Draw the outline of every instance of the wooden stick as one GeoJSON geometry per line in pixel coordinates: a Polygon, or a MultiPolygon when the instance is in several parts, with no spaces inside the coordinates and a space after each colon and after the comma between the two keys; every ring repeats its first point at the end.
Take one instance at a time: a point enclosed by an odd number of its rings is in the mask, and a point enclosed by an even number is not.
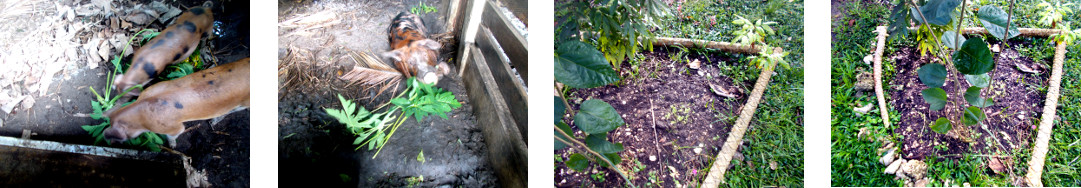
{"type": "Polygon", "coordinates": [[[705,48],[716,49],[730,52],[750,54],[756,54],[761,51],[760,46],[752,46],[729,43],[696,39],[677,38],[665,37],[656,37],[652,45],[659,46],[682,46],[690,48],[705,48]]]}
{"type": "MultiPolygon", "coordinates": [[[[771,65],[762,70],[749,99],[744,106],[736,123],[730,132],[721,150],[715,158],[714,165],[710,167],[710,171],[703,182],[702,187],[718,187],[721,183],[725,183],[723,176],[739,146],[750,122],[772,75],[777,65],[777,62],[772,62],[771,65]]],[[[780,51],[780,48],[776,48],[775,51],[780,51]]]]}
{"type": "Polygon", "coordinates": [[[1066,51],[1066,45],[1060,41],[1056,48],[1056,52],[1054,58],[1053,69],[1047,92],[1046,102],[1043,111],[1038,132],[1038,136],[1034,148],[1032,156],[1029,162],[1029,166],[1026,177],[1029,185],[1035,187],[1043,187],[1041,179],[1049,143],[1053,129],[1054,122],[1056,115],[1056,109],[1060,94],[1060,86],[1063,73],[1063,63],[1066,51]]]}
{"type": "Polygon", "coordinates": [[[874,73],[875,91],[882,120],[885,125],[886,130],[890,128],[890,123],[882,84],[882,67],[881,63],[883,52],[884,52],[887,27],[885,26],[879,26],[875,28],[878,34],[877,39],[877,47],[876,45],[873,61],[874,59],[874,73]]]}
{"type": "MultiPolygon", "coordinates": [[[[1020,32],[1020,36],[1044,37],[1048,37],[1051,35],[1061,32],[1057,29],[1053,29],[1031,28],[1017,28],[1020,32]]],[[[977,34],[981,34],[979,35],[990,34],[985,28],[981,27],[968,27],[961,31],[963,32],[961,33],[970,35],[977,34]]],[[[915,32],[919,29],[916,27],[909,27],[909,32],[915,32]]]]}

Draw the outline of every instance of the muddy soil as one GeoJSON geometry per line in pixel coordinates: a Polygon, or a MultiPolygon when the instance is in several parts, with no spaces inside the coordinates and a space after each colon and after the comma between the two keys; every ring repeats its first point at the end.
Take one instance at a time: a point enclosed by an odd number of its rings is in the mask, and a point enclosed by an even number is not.
{"type": "MultiPolygon", "coordinates": [[[[288,178],[281,178],[279,184],[286,186],[307,186],[313,183],[338,187],[391,187],[414,186],[491,187],[499,185],[488,162],[483,136],[473,115],[473,110],[457,72],[445,76],[436,86],[453,92],[463,106],[447,113],[448,119],[431,116],[419,122],[411,118],[405,121],[375,158],[375,152],[352,145],[356,137],[346,131],[345,126],[325,113],[324,108],[342,108],[337,95],[353,100],[370,110],[392,98],[389,94],[377,95],[374,91],[336,79],[341,74],[350,70],[354,64],[351,53],[379,52],[388,51],[387,30],[390,21],[399,11],[406,11],[420,1],[390,2],[371,1],[359,2],[325,1],[280,1],[279,6],[279,35],[279,69],[289,73],[279,75],[279,176],[288,178]],[[423,150],[425,161],[418,161],[418,156],[423,150]],[[290,20],[308,20],[302,24],[290,20]]],[[[425,4],[437,7],[439,12],[421,16],[431,34],[442,32],[446,2],[424,1],[425,4]]],[[[445,60],[454,55],[452,45],[444,44],[440,59],[445,60]]],[[[403,83],[397,90],[405,89],[403,83]]]]}
{"type": "MultiPolygon", "coordinates": [[[[719,70],[734,66],[747,66],[736,62],[738,58],[714,53],[707,56],[687,55],[690,60],[698,59],[702,64],[699,70],[688,69],[686,62],[673,62],[669,57],[669,53],[676,53],[679,49],[657,47],[655,52],[644,52],[639,77],[629,77],[633,68],[625,67],[620,72],[627,79],[618,84],[597,88],[572,90],[568,97],[570,105],[576,110],[584,100],[599,99],[609,103],[624,118],[625,125],[609,133],[609,141],[623,144],[625,150],[619,154],[624,158],[618,165],[632,176],[632,182],[637,185],[653,184],[662,187],[676,187],[674,180],[686,185],[695,186],[707,172],[697,171],[707,167],[724,142],[741,106],[745,103],[754,80],[738,82],[724,75],[719,75],[719,70]],[[737,97],[729,98],[714,94],[709,85],[721,86],[737,97]],[[655,157],[655,161],[649,159],[655,157]]],[[[625,183],[617,172],[593,165],[584,172],[576,172],[557,162],[555,182],[557,187],[577,187],[590,184],[600,187],[621,187],[625,183]],[[603,171],[605,181],[600,182],[590,176],[603,171]]],[[[581,152],[564,149],[555,152],[566,161],[572,153],[581,152]]],[[[573,122],[573,117],[564,117],[564,122],[573,122]]],[[[576,136],[585,138],[579,130],[576,136]]]]}
{"type": "MultiPolygon", "coordinates": [[[[1031,134],[1039,117],[1044,101],[1046,85],[1049,75],[1048,62],[1038,61],[1022,56],[1013,48],[1006,48],[1000,53],[995,53],[996,68],[991,72],[993,86],[983,89],[981,97],[994,99],[994,105],[982,109],[988,118],[980,125],[957,127],[964,125],[960,118],[967,104],[961,93],[970,86],[960,73],[952,72],[943,88],[947,92],[949,101],[944,109],[938,111],[930,110],[928,104],[923,100],[921,90],[928,88],[919,81],[917,73],[918,67],[929,62],[929,58],[921,58],[917,49],[906,47],[886,56],[896,62],[896,71],[894,79],[889,81],[890,103],[899,113],[900,121],[894,132],[903,139],[902,152],[905,159],[922,159],[927,156],[936,157],[958,158],[963,154],[972,153],[992,154],[996,152],[1004,152],[1009,153],[1028,145],[1032,138],[1031,134]],[[950,132],[960,136],[969,135],[973,142],[968,143],[959,138],[931,131],[928,125],[940,117],[947,117],[956,130],[968,129],[969,131],[950,132]],[[1039,72],[1038,74],[1021,72],[1019,66],[1029,67],[1039,72]]],[[[1031,45],[1018,42],[1010,42],[1010,46],[1031,45]]],[[[990,41],[989,45],[1003,45],[999,41],[990,41]]]]}
{"type": "MultiPolygon", "coordinates": [[[[39,64],[31,60],[13,66],[28,66],[35,70],[38,66],[58,66],[62,68],[54,74],[44,74],[43,79],[48,79],[52,82],[38,95],[32,92],[26,94],[34,101],[26,102],[9,113],[0,113],[0,136],[21,137],[24,131],[31,131],[31,139],[91,145],[93,140],[81,125],[98,125],[101,121],[87,117],[91,112],[90,101],[95,99],[89,88],[93,87],[99,91],[106,85],[106,77],[116,68],[103,59],[88,61],[89,52],[78,50],[69,50],[76,53],[64,53],[62,49],[71,48],[81,48],[92,41],[108,40],[114,35],[131,36],[143,28],[164,29],[166,25],[157,21],[144,25],[133,24],[127,27],[110,24],[110,18],[119,16],[127,9],[133,9],[137,4],[148,5],[152,0],[133,2],[115,2],[111,4],[115,14],[106,13],[85,15],[81,13],[62,15],[65,9],[77,11],[81,8],[94,7],[92,2],[76,1],[64,1],[41,3],[34,1],[27,1],[36,11],[22,20],[6,23],[0,33],[20,33],[5,31],[9,29],[29,28],[50,19],[56,19],[60,30],[70,24],[85,24],[84,29],[71,30],[71,41],[59,43],[25,44],[41,48],[52,48],[61,49],[59,61],[39,64]]],[[[228,187],[249,187],[249,113],[245,110],[237,113],[230,114],[215,126],[211,126],[209,121],[196,121],[184,123],[187,127],[200,126],[180,136],[176,150],[193,158],[192,165],[199,170],[206,170],[211,185],[228,187]]],[[[215,39],[203,44],[204,53],[211,54],[208,64],[223,64],[249,56],[249,2],[231,1],[226,2],[214,1],[213,11],[215,18],[215,39]]],[[[204,1],[189,1],[179,2],[169,1],[164,4],[182,9],[201,5],[204,1]]],[[[14,82],[9,85],[2,86],[17,92],[33,86],[31,82],[14,82]]],[[[6,66],[13,62],[14,54],[6,54],[3,58],[6,66]]],[[[114,49],[107,55],[112,56],[121,53],[114,49]]],[[[130,54],[124,62],[130,62],[130,54]]],[[[30,36],[35,32],[23,33],[30,36]]],[[[59,31],[42,31],[46,33],[59,31]]]]}

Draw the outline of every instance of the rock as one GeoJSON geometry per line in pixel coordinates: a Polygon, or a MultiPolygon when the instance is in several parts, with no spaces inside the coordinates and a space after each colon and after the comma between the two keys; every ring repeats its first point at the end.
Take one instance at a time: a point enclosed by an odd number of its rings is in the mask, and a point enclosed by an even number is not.
{"type": "Polygon", "coordinates": [[[930,181],[928,178],[923,178],[925,179],[920,179],[920,180],[916,182],[914,186],[917,187],[927,187],[929,185],[930,181]]]}
{"type": "Polygon", "coordinates": [[[887,153],[880,158],[880,163],[884,165],[888,165],[892,162],[894,161],[896,153],[895,154],[896,150],[895,148],[891,148],[887,153]]]}
{"type": "Polygon", "coordinates": [[[1000,52],[1000,48],[998,44],[996,44],[992,46],[991,49],[993,52],[998,53],[1000,52]]]}
{"type": "Polygon", "coordinates": [[[697,70],[698,69],[701,67],[701,62],[697,59],[695,59],[687,64],[689,68],[697,70]]]}
{"type": "Polygon", "coordinates": [[[971,187],[971,185],[967,182],[965,182],[961,185],[964,187],[971,187]]]}
{"type": "Polygon", "coordinates": [[[869,103],[862,107],[854,107],[853,110],[855,112],[859,115],[861,116],[871,111],[874,106],[873,103],[869,103]]]}
{"type": "Polygon", "coordinates": [[[650,161],[656,161],[657,159],[655,155],[650,155],[649,158],[650,161]]]}
{"type": "Polygon", "coordinates": [[[870,132],[868,127],[862,127],[864,128],[860,128],[858,134],[857,133],[857,137],[859,140],[863,140],[866,138],[870,138],[868,137],[870,133],[870,132]]]}
{"type": "Polygon", "coordinates": [[[923,162],[919,160],[910,160],[912,161],[907,161],[903,166],[902,164],[902,168],[903,172],[913,179],[921,179],[926,175],[927,167],[926,163],[923,162]]]}
{"type": "Polygon", "coordinates": [[[885,174],[895,174],[900,167],[901,166],[905,163],[905,160],[903,159],[898,159],[900,160],[896,160],[889,165],[884,171],[885,174]]]}
{"type": "Polygon", "coordinates": [[[868,65],[871,65],[873,62],[873,54],[869,54],[871,55],[868,55],[863,58],[863,62],[868,65]]]}
{"type": "Polygon", "coordinates": [[[769,165],[770,169],[772,170],[776,170],[778,167],[776,161],[772,160],[770,160],[769,165]]]}
{"type": "Polygon", "coordinates": [[[702,148],[694,148],[693,150],[696,154],[700,154],[702,150],[702,148]]]}
{"type": "Polygon", "coordinates": [[[873,91],[874,89],[874,79],[873,74],[865,71],[860,71],[860,73],[858,73],[856,77],[857,81],[854,85],[854,88],[859,91],[873,91]]]}

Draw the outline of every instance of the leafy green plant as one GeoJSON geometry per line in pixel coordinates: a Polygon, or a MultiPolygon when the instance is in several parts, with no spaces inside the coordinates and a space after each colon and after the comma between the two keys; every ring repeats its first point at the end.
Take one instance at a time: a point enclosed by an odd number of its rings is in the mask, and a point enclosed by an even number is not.
{"type": "Polygon", "coordinates": [[[425,14],[439,11],[433,6],[427,5],[426,6],[422,0],[418,5],[411,8],[410,11],[411,13],[416,14],[425,14]]]}
{"type": "MultiPolygon", "coordinates": [[[[955,50],[950,58],[942,58],[946,64],[926,64],[920,67],[917,71],[920,81],[929,87],[921,92],[924,99],[930,106],[930,110],[940,110],[944,108],[949,100],[946,92],[941,88],[945,83],[948,75],[947,65],[952,65],[955,71],[962,73],[971,86],[960,94],[964,97],[970,106],[964,109],[964,115],[960,118],[964,125],[975,125],[987,118],[981,108],[993,105],[993,100],[980,97],[980,90],[990,86],[991,78],[990,73],[995,67],[993,55],[987,43],[980,37],[965,39],[955,31],[945,31],[940,34],[931,28],[948,29],[953,22],[957,22],[958,27],[963,24],[965,13],[964,8],[960,13],[960,18],[954,18],[957,6],[962,3],[957,0],[929,0],[922,6],[906,9],[901,5],[897,5],[891,18],[893,22],[889,30],[895,34],[903,36],[910,17],[906,10],[913,12],[913,20],[920,24],[921,32],[925,30],[932,35],[928,36],[920,35],[921,47],[927,42],[926,37],[935,40],[933,47],[941,50],[935,54],[945,54],[945,48],[936,48],[942,45],[955,50]],[[936,41],[942,38],[942,42],[936,41]]],[[[1016,27],[1010,27],[1010,15],[1005,11],[993,5],[986,5],[979,8],[977,17],[990,34],[1004,41],[1020,34],[1016,27]]],[[[946,117],[941,117],[928,126],[933,130],[944,134],[953,128],[946,117]]]]}
{"type": "MultiPolygon", "coordinates": [[[[117,105],[116,102],[128,92],[137,88],[142,88],[141,84],[117,94],[112,93],[112,86],[113,80],[117,74],[122,74],[124,70],[121,65],[121,55],[126,54],[126,49],[118,55],[115,55],[111,62],[114,67],[113,72],[107,76],[106,85],[103,89],[103,95],[101,94],[91,86],[89,89],[95,96],[95,100],[91,101],[92,112],[89,116],[96,120],[105,120],[97,125],[86,125],[80,126],[94,138],[94,145],[100,145],[103,143],[111,145],[112,144],[104,140],[104,130],[111,126],[109,118],[104,113],[113,108],[117,108],[125,106],[132,102],[117,105]]],[[[160,145],[163,144],[162,136],[152,132],[146,132],[139,136],[123,143],[125,144],[140,147],[156,152],[160,151],[160,145]]],[[[138,32],[136,35],[152,30],[145,29],[138,32]]],[[[134,41],[135,37],[128,40],[128,44],[134,41]]],[[[144,34],[144,37],[148,35],[144,34]]]]}
{"type": "Polygon", "coordinates": [[[560,150],[574,146],[587,151],[586,154],[573,153],[565,163],[567,167],[580,172],[584,171],[592,161],[603,167],[609,167],[617,172],[626,179],[628,185],[633,185],[622,170],[615,166],[617,164],[621,162],[622,158],[618,153],[624,150],[622,143],[613,143],[607,140],[607,133],[626,124],[625,123],[619,113],[606,102],[595,99],[586,100],[581,104],[579,112],[574,115],[574,121],[576,126],[582,131],[586,133],[586,137],[584,142],[578,140],[575,136],[570,126],[562,121],[562,116],[566,114],[568,107],[563,99],[557,96],[555,102],[556,106],[555,127],[555,149],[560,150]]]}
{"type": "Polygon", "coordinates": [[[738,29],[734,30],[732,34],[736,36],[733,40],[733,43],[744,45],[749,45],[754,46],[760,44],[764,44],[766,38],[777,33],[769,26],[773,25],[777,25],[777,22],[770,21],[764,22],[760,19],[753,22],[741,16],[737,15],[737,19],[732,22],[732,23],[737,25],[738,29]]]}
{"type": "Polygon", "coordinates": [[[1061,29],[1063,33],[1054,34],[1050,36],[1053,40],[1057,42],[1064,43],[1069,46],[1073,44],[1081,35],[1081,29],[1071,30],[1070,25],[1072,24],[1068,22],[1060,25],[1059,29],[1061,29]]]}
{"type": "Polygon", "coordinates": [[[361,106],[357,106],[353,101],[345,99],[339,93],[338,97],[344,109],[324,109],[329,116],[333,117],[346,126],[347,130],[357,136],[353,144],[360,145],[355,149],[358,150],[367,144],[368,150],[379,149],[372,157],[375,158],[390,138],[406,119],[413,117],[418,122],[431,115],[437,115],[442,118],[447,119],[446,113],[462,106],[452,93],[419,81],[412,77],[407,81],[408,85],[406,90],[388,103],[381,105],[377,110],[390,104],[394,104],[391,108],[381,113],[374,113],[361,106]]]}
{"type": "Polygon", "coordinates": [[[1044,1],[1036,5],[1039,10],[1038,15],[1040,16],[1039,23],[1043,25],[1048,26],[1052,28],[1057,28],[1058,24],[1062,22],[1064,15],[1070,15],[1073,13],[1073,9],[1069,7],[1075,3],[1070,2],[1064,4],[1060,1],[1056,1],[1054,5],[1048,2],[1044,1]]]}
{"type": "Polygon", "coordinates": [[[611,1],[572,1],[557,3],[555,12],[557,23],[556,46],[561,46],[561,43],[568,41],[587,41],[603,52],[605,58],[615,69],[619,70],[623,61],[628,57],[639,52],[641,46],[652,52],[652,44],[655,39],[650,29],[656,27],[659,19],[669,15],[668,8],[658,0],[613,0],[611,1]]]}
{"type": "Polygon", "coordinates": [[[790,69],[790,64],[783,58],[789,54],[789,52],[782,52],[778,53],[771,47],[767,45],[763,45],[757,56],[753,56],[749,57],[752,64],[756,65],[757,68],[762,69],[773,69],[773,67],[768,67],[775,62],[779,65],[786,69],[790,69]]]}

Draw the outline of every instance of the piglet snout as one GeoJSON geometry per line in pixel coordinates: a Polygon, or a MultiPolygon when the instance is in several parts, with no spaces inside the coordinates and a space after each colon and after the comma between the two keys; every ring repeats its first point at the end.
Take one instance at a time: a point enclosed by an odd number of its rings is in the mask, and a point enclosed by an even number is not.
{"type": "Polygon", "coordinates": [[[123,142],[127,140],[127,138],[126,134],[125,134],[119,130],[113,127],[109,127],[111,128],[107,128],[104,132],[104,136],[106,140],[107,141],[112,144],[113,143],[118,143],[123,142]]]}

